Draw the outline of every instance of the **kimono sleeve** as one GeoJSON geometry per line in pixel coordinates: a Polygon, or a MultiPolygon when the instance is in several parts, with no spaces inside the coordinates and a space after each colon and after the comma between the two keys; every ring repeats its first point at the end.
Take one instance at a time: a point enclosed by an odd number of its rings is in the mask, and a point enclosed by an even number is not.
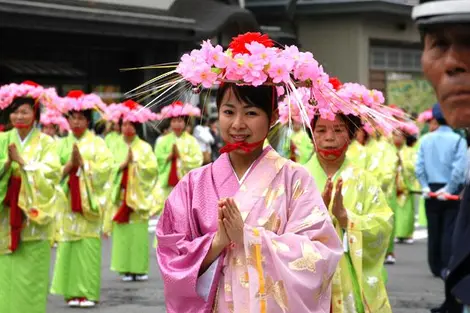
{"type": "Polygon", "coordinates": [[[128,205],[135,211],[150,211],[155,203],[155,199],[153,197],[153,189],[154,191],[157,175],[157,164],[150,146],[146,143],[142,143],[134,148],[134,155],[138,155],[138,159],[129,166],[129,172],[130,172],[128,184],[128,191],[126,200],[128,205]]]}
{"type": "Polygon", "coordinates": [[[173,307],[178,307],[180,301],[203,301],[196,291],[198,275],[202,263],[210,248],[216,231],[195,237],[191,229],[197,227],[197,221],[191,215],[191,202],[189,194],[191,194],[188,176],[186,176],[174,189],[165,203],[165,207],[157,225],[156,234],[158,242],[157,255],[157,259],[164,283],[165,297],[169,311],[173,307]]]}
{"type": "Polygon", "coordinates": [[[348,223],[346,231],[348,241],[346,244],[352,260],[355,265],[359,262],[363,263],[359,266],[355,266],[356,271],[362,271],[356,275],[363,278],[363,274],[372,273],[380,273],[386,252],[389,245],[389,239],[392,233],[393,219],[393,212],[388,205],[384,194],[375,178],[365,172],[364,175],[359,176],[357,180],[364,185],[362,189],[351,186],[355,191],[361,193],[357,198],[358,202],[352,203],[353,207],[346,207],[348,216],[348,223]]]}
{"type": "Polygon", "coordinates": [[[4,200],[8,187],[9,179],[12,171],[11,166],[8,170],[4,169],[8,159],[8,145],[7,136],[5,133],[1,134],[0,132],[0,211],[2,211],[4,206],[4,200]]]}
{"type": "Polygon", "coordinates": [[[180,154],[182,169],[183,176],[193,169],[197,168],[201,166],[203,162],[203,155],[200,148],[199,144],[195,138],[191,136],[190,138],[184,143],[188,145],[188,153],[180,154]]]}
{"type": "Polygon", "coordinates": [[[173,144],[167,139],[169,139],[168,135],[164,135],[164,136],[158,138],[155,145],[154,152],[157,161],[159,174],[160,173],[164,172],[169,165],[170,164],[169,159],[168,159],[172,151],[172,146],[173,144]]]}
{"type": "Polygon", "coordinates": [[[41,135],[40,139],[41,143],[40,151],[33,151],[29,153],[39,153],[40,157],[34,161],[26,164],[20,172],[22,184],[18,203],[30,220],[39,224],[46,224],[54,220],[57,196],[55,186],[60,182],[61,174],[61,168],[56,146],[52,138],[41,135]]]}
{"type": "Polygon", "coordinates": [[[272,296],[283,311],[296,312],[329,312],[331,300],[331,280],[342,254],[341,243],[337,235],[319,192],[312,178],[305,172],[293,186],[287,223],[282,233],[275,233],[262,227],[255,227],[245,224],[244,233],[244,245],[248,263],[253,265],[249,267],[250,275],[250,284],[255,284],[259,290],[259,298],[262,303],[266,297],[272,296]]]}

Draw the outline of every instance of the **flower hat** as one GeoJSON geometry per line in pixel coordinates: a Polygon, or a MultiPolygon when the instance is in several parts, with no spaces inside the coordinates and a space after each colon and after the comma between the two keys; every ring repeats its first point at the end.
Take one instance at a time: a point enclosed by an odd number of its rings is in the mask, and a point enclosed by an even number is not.
{"type": "Polygon", "coordinates": [[[168,119],[170,118],[187,116],[192,117],[197,117],[201,116],[201,112],[199,108],[192,105],[188,103],[184,103],[181,101],[176,101],[171,104],[162,108],[161,112],[158,115],[158,120],[168,119]]]}
{"type": "Polygon", "coordinates": [[[55,88],[46,88],[32,81],[27,80],[19,84],[13,83],[1,86],[0,89],[0,109],[3,110],[7,108],[13,101],[17,97],[30,97],[36,100],[37,106],[40,103],[46,106],[50,106],[53,105],[59,101],[55,88]]]}
{"type": "Polygon", "coordinates": [[[60,113],[66,114],[72,111],[97,110],[102,113],[106,110],[106,105],[98,95],[94,94],[86,94],[80,90],[71,90],[66,97],[62,98],[59,107],[60,113]]]}
{"type": "Polygon", "coordinates": [[[433,119],[432,109],[429,109],[422,112],[418,115],[417,122],[421,123],[425,123],[428,122],[433,119]]]}
{"type": "Polygon", "coordinates": [[[122,103],[116,104],[111,104],[104,109],[103,119],[117,123],[121,120],[124,121],[128,121],[134,123],[139,123],[143,124],[149,121],[153,121],[158,119],[158,116],[149,109],[142,106],[136,102],[132,100],[127,100],[122,103]]]}
{"type": "Polygon", "coordinates": [[[46,107],[45,111],[41,114],[40,120],[40,124],[43,125],[57,125],[61,131],[69,131],[70,127],[68,122],[66,118],[57,110],[50,108],[46,107]]]}

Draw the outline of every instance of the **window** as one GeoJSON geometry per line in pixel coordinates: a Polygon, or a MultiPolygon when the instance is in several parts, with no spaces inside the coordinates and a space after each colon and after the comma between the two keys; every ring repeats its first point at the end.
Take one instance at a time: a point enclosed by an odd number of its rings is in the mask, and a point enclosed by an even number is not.
{"type": "Polygon", "coordinates": [[[371,47],[370,52],[370,68],[374,70],[398,71],[411,72],[421,72],[421,51],[417,50],[401,48],[373,47],[371,47]]]}

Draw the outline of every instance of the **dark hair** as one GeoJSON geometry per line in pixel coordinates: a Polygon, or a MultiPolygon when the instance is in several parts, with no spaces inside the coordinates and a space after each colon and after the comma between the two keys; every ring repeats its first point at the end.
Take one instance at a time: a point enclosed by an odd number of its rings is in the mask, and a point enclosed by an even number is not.
{"type": "Polygon", "coordinates": [[[93,111],[92,109],[89,109],[85,110],[77,111],[73,110],[71,111],[66,115],[69,117],[73,115],[75,113],[79,113],[83,114],[83,116],[87,119],[88,123],[88,129],[92,129],[93,115],[93,111]]]}
{"type": "MultiPolygon", "coordinates": [[[[356,133],[358,129],[362,127],[362,123],[360,118],[357,116],[351,115],[337,114],[337,115],[346,125],[346,127],[348,131],[349,139],[352,140],[355,136],[356,133]]],[[[312,130],[314,130],[317,122],[320,116],[319,115],[315,115],[312,121],[312,130]]]]}
{"type": "Polygon", "coordinates": [[[436,118],[436,120],[439,125],[444,126],[448,125],[445,119],[443,118],[436,118]]]}
{"type": "Polygon", "coordinates": [[[9,113],[8,115],[14,112],[21,106],[25,104],[28,104],[35,112],[35,120],[39,122],[40,116],[40,112],[39,108],[35,109],[36,100],[34,98],[28,97],[15,97],[9,107],[9,113]]]}
{"type": "Polygon", "coordinates": [[[363,128],[365,127],[361,127],[359,128],[363,131],[364,135],[364,141],[367,142],[368,142],[369,138],[370,140],[370,134],[363,128]]]}
{"type": "Polygon", "coordinates": [[[216,100],[217,108],[220,109],[221,103],[223,98],[225,94],[228,90],[232,90],[237,100],[241,101],[254,106],[261,109],[268,115],[268,119],[271,120],[274,112],[278,109],[277,90],[275,86],[262,85],[257,87],[249,85],[245,85],[239,86],[234,83],[225,83],[219,87],[216,100]]]}
{"type": "Polygon", "coordinates": [[[209,119],[209,125],[211,125],[217,122],[218,120],[218,118],[213,117],[209,119]]]}
{"type": "Polygon", "coordinates": [[[406,136],[406,144],[408,147],[412,147],[417,141],[418,140],[416,136],[415,135],[405,134],[406,136]]]}

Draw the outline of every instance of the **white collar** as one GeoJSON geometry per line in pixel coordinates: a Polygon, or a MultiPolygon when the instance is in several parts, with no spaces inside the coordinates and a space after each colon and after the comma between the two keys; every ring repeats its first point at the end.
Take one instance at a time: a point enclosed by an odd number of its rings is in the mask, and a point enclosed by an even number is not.
{"type": "Polygon", "coordinates": [[[31,136],[34,130],[34,127],[33,127],[28,134],[24,139],[25,140],[22,140],[19,134],[18,130],[16,130],[17,136],[20,143],[21,147],[25,147],[24,146],[27,141],[31,136]]]}
{"type": "Polygon", "coordinates": [[[238,178],[237,174],[234,169],[231,163],[230,163],[234,174],[238,181],[238,182],[240,186],[244,181],[248,175],[248,174],[256,161],[257,160],[253,161],[249,168],[248,168],[240,179],[238,178]]]}

